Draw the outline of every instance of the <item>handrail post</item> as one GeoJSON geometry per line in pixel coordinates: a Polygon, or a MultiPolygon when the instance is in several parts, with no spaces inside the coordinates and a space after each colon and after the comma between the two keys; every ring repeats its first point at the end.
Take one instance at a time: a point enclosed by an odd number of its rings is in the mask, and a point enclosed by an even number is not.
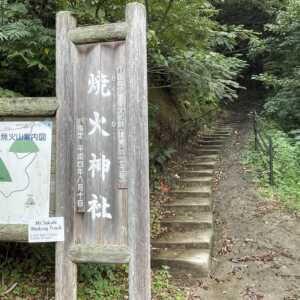
{"type": "Polygon", "coordinates": [[[273,161],[274,157],[273,156],[273,144],[272,137],[270,136],[268,137],[269,143],[269,170],[270,174],[269,175],[269,179],[270,185],[274,185],[273,167],[273,161]]]}
{"type": "Polygon", "coordinates": [[[255,151],[259,150],[258,149],[257,145],[258,143],[257,138],[258,140],[257,133],[257,122],[256,115],[256,111],[254,111],[253,116],[253,125],[255,137],[255,151]]]}

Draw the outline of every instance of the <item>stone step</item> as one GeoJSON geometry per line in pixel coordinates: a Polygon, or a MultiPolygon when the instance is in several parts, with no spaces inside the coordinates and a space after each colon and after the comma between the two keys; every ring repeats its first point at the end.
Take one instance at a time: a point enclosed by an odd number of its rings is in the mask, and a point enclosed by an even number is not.
{"type": "Polygon", "coordinates": [[[208,170],[215,169],[216,166],[218,162],[216,161],[204,161],[206,162],[196,161],[195,159],[195,161],[188,163],[184,166],[190,171],[195,171],[208,170]]]}
{"type": "Polygon", "coordinates": [[[214,174],[214,169],[203,169],[199,170],[185,170],[180,172],[179,174],[181,178],[192,177],[204,177],[209,176],[214,174]]]}
{"type": "Polygon", "coordinates": [[[208,138],[220,139],[221,138],[225,139],[229,137],[232,134],[230,133],[212,133],[214,134],[207,135],[203,135],[201,138],[205,139],[208,138]]]}
{"type": "Polygon", "coordinates": [[[213,233],[212,229],[206,229],[204,230],[196,230],[189,232],[170,232],[166,233],[162,236],[156,240],[152,241],[152,248],[158,248],[179,249],[192,249],[190,248],[199,249],[210,249],[212,243],[213,237],[213,233]]]}
{"type": "Polygon", "coordinates": [[[215,154],[210,154],[206,155],[198,155],[194,156],[193,161],[196,162],[200,162],[217,161],[219,159],[219,155],[215,154]]]}
{"type": "Polygon", "coordinates": [[[232,116],[232,118],[228,120],[226,120],[226,122],[231,124],[232,123],[238,122],[239,123],[244,119],[240,117],[242,116],[232,116]]]}
{"type": "Polygon", "coordinates": [[[194,145],[193,150],[199,151],[200,150],[220,150],[224,148],[224,145],[220,145],[222,144],[218,145],[201,145],[195,146],[194,145]]]}
{"type": "Polygon", "coordinates": [[[213,182],[213,177],[211,176],[207,177],[187,177],[180,180],[180,184],[186,186],[211,186],[213,182]]]}
{"type": "Polygon", "coordinates": [[[224,129],[231,130],[232,128],[230,124],[228,123],[217,123],[216,131],[218,129],[224,129]]]}
{"type": "Polygon", "coordinates": [[[212,201],[211,197],[207,197],[209,198],[186,198],[180,199],[162,204],[162,206],[164,209],[173,213],[176,215],[184,214],[185,215],[189,212],[193,212],[197,213],[210,211],[212,208],[212,201]]]}
{"type": "Polygon", "coordinates": [[[232,127],[227,125],[220,125],[216,127],[215,128],[215,132],[222,131],[232,131],[232,127]]]}
{"type": "Polygon", "coordinates": [[[211,186],[199,186],[197,187],[190,187],[182,189],[175,190],[168,193],[168,195],[172,197],[176,197],[179,199],[185,198],[185,197],[189,198],[196,197],[207,197],[211,196],[212,190],[211,186]]]}
{"type": "Polygon", "coordinates": [[[231,126],[236,126],[241,124],[241,120],[234,120],[230,122],[227,124],[231,126]]]}
{"type": "Polygon", "coordinates": [[[191,215],[182,215],[171,217],[167,217],[162,219],[161,221],[161,225],[171,230],[186,231],[184,232],[197,229],[203,229],[212,228],[213,226],[213,217],[211,212],[204,212],[198,213],[192,212],[191,215]]]}
{"type": "Polygon", "coordinates": [[[202,139],[198,141],[198,144],[202,146],[206,145],[215,146],[221,146],[223,145],[223,141],[215,140],[202,140],[202,139]]]}
{"type": "Polygon", "coordinates": [[[210,265],[211,259],[209,250],[201,249],[196,249],[178,250],[169,249],[165,250],[154,251],[152,257],[152,262],[153,266],[166,265],[170,267],[171,271],[178,273],[185,274],[189,273],[198,278],[204,277],[208,276],[210,265]]]}
{"type": "Polygon", "coordinates": [[[213,149],[213,150],[222,148],[223,146],[223,144],[219,144],[217,145],[201,145],[194,147],[197,149],[213,149]]]}
{"type": "Polygon", "coordinates": [[[221,125],[215,128],[215,132],[221,131],[225,131],[229,132],[232,131],[232,127],[227,125],[221,125]]]}
{"type": "Polygon", "coordinates": [[[193,153],[200,155],[211,155],[213,154],[218,155],[220,153],[221,149],[205,149],[201,148],[198,150],[193,151],[193,153]]]}
{"type": "Polygon", "coordinates": [[[223,149],[211,149],[207,150],[202,148],[197,148],[199,149],[194,148],[194,149],[189,152],[195,156],[213,155],[219,155],[223,149]]]}
{"type": "Polygon", "coordinates": [[[209,135],[205,135],[201,136],[200,140],[207,141],[217,141],[221,143],[224,143],[228,137],[227,136],[225,137],[218,137],[217,135],[217,137],[209,135]]]}
{"type": "Polygon", "coordinates": [[[216,138],[220,138],[221,137],[226,138],[230,136],[231,134],[231,132],[225,131],[224,132],[220,131],[216,131],[209,136],[212,136],[216,138]]]}
{"type": "Polygon", "coordinates": [[[223,128],[230,129],[231,129],[231,126],[225,123],[216,123],[214,127],[214,130],[223,129],[223,128]]]}

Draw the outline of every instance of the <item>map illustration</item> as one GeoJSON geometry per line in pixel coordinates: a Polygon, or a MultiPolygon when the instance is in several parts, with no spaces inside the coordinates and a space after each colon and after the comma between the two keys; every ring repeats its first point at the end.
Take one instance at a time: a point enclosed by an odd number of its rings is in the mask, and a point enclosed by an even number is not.
{"type": "Polygon", "coordinates": [[[31,220],[38,217],[49,217],[49,211],[50,178],[51,158],[52,124],[49,120],[42,122],[0,122],[0,224],[26,224],[31,220]]]}

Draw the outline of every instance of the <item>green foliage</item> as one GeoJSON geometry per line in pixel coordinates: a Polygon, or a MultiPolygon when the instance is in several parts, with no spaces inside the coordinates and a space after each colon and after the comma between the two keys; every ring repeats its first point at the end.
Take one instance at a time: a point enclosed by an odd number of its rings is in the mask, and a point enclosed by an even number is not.
{"type": "MultiPolygon", "coordinates": [[[[215,19],[218,13],[211,1],[203,0],[191,0],[187,6],[184,1],[160,0],[145,1],[149,23],[148,34],[148,56],[151,87],[169,87],[177,99],[177,106],[183,113],[200,111],[202,105],[209,103],[217,105],[222,101],[231,101],[237,97],[236,90],[240,87],[236,80],[241,69],[245,67],[245,63],[237,57],[227,57],[218,50],[232,50],[240,40],[248,40],[252,33],[239,26],[230,26],[220,25],[215,19]]],[[[18,0],[10,1],[2,0],[1,12],[0,43],[0,56],[1,60],[0,83],[1,87],[27,95],[54,95],[54,17],[56,9],[68,9],[73,11],[79,20],[79,24],[95,24],[118,21],[124,19],[125,0],[104,1],[94,0],[70,0],[44,1],[38,0],[24,1],[18,0]]]]}
{"type": "Polygon", "coordinates": [[[163,267],[162,269],[157,271],[153,279],[153,285],[154,299],[161,300],[185,300],[187,295],[185,291],[176,286],[171,283],[171,277],[170,275],[167,267],[163,267]]]}
{"type": "Polygon", "coordinates": [[[246,159],[245,163],[254,167],[258,175],[258,181],[271,193],[278,197],[289,207],[300,209],[300,146],[295,141],[295,140],[282,131],[278,125],[269,120],[264,122],[263,129],[266,134],[272,136],[274,148],[274,179],[275,183],[274,187],[268,187],[268,173],[265,162],[260,152],[255,152],[253,148],[253,141],[250,147],[251,147],[246,155],[246,159]]]}
{"type": "Polygon", "coordinates": [[[1,16],[0,39],[0,86],[7,88],[10,90],[19,92],[25,95],[44,95],[53,94],[54,86],[54,30],[45,27],[40,18],[35,17],[28,2],[19,1],[9,2],[3,1],[0,11],[1,16]]]}
{"type": "Polygon", "coordinates": [[[296,145],[300,145],[300,129],[296,129],[289,132],[289,133],[292,137],[296,145]]]}
{"type": "MultiPolygon", "coordinates": [[[[232,58],[227,57],[215,51],[220,47],[232,49],[236,43],[237,39],[248,39],[251,34],[240,26],[234,26],[228,27],[219,25],[214,19],[217,11],[209,0],[190,0],[188,6],[184,1],[154,0],[146,3],[148,8],[147,13],[149,22],[148,35],[148,50],[149,72],[152,87],[169,87],[177,94],[181,105],[187,98],[191,102],[190,109],[195,109],[203,103],[211,102],[218,103],[224,99],[231,100],[236,99],[236,90],[240,87],[235,80],[245,63],[236,57],[232,58]]],[[[127,1],[96,1],[83,0],[81,1],[60,1],[60,7],[73,10],[79,19],[81,24],[101,23],[106,21],[113,22],[124,18],[124,8],[127,1]]]]}
{"type": "Polygon", "coordinates": [[[123,299],[127,292],[127,284],[126,279],[128,275],[127,266],[114,266],[92,265],[86,264],[80,266],[79,277],[79,293],[78,298],[83,300],[86,299],[102,300],[107,299],[123,299]]]}
{"type": "Polygon", "coordinates": [[[237,58],[233,57],[228,58],[219,53],[211,51],[184,51],[186,52],[181,52],[174,56],[169,58],[168,63],[171,79],[171,86],[178,88],[180,87],[184,98],[189,99],[192,109],[195,109],[195,105],[199,105],[213,103],[218,103],[221,101],[227,100],[232,101],[237,98],[236,90],[240,87],[237,81],[234,80],[238,74],[245,65],[242,61],[237,58]]]}
{"type": "Polygon", "coordinates": [[[14,97],[21,96],[21,94],[15,92],[7,89],[4,89],[0,87],[0,97],[14,97]]]}
{"type": "Polygon", "coordinates": [[[176,151],[175,149],[171,148],[163,149],[160,147],[156,147],[153,149],[151,149],[150,154],[150,163],[153,165],[159,166],[162,170],[164,166],[164,165],[172,156],[176,151]]]}
{"type": "MultiPolygon", "coordinates": [[[[54,295],[54,264],[55,258],[53,245],[32,245],[12,243],[7,244],[3,243],[0,246],[0,265],[1,271],[0,294],[1,300],[20,300],[43,299],[53,299],[54,295]],[[15,283],[18,283],[11,292],[4,296],[3,294],[15,283]]],[[[83,300],[119,300],[124,299],[128,294],[128,265],[113,266],[109,266],[90,264],[84,264],[79,266],[79,278],[78,299],[83,300]]],[[[176,299],[181,300],[185,299],[184,292],[171,283],[171,277],[167,269],[164,268],[153,272],[153,279],[152,290],[154,299],[161,300],[176,299]]]]}
{"type": "MultiPolygon", "coordinates": [[[[81,300],[91,299],[96,300],[107,300],[105,299],[118,300],[125,299],[125,297],[128,293],[128,284],[127,280],[128,274],[128,266],[106,266],[86,265],[82,265],[79,272],[80,276],[79,281],[80,285],[78,298],[81,300]]],[[[152,278],[152,289],[153,299],[162,300],[182,300],[186,299],[185,291],[171,283],[171,277],[167,268],[165,266],[164,268],[154,271],[152,278]]]]}
{"type": "Polygon", "coordinates": [[[300,1],[290,0],[285,2],[285,4],[277,13],[275,22],[267,25],[265,28],[269,36],[263,40],[252,45],[252,52],[257,53],[261,55],[265,55],[265,64],[264,66],[265,72],[259,76],[256,76],[255,79],[262,81],[269,90],[270,95],[266,102],[265,108],[267,113],[279,122],[286,129],[297,128],[300,124],[300,86],[299,82],[300,68],[300,56],[299,52],[300,46],[300,38],[299,34],[300,28],[300,1]]]}
{"type": "Polygon", "coordinates": [[[284,1],[280,0],[233,0],[219,1],[217,0],[216,6],[220,9],[220,14],[217,19],[221,20],[226,21],[227,24],[236,24],[234,25],[245,24],[246,28],[250,28],[258,31],[262,31],[265,24],[271,21],[276,14],[277,10],[283,5],[284,1]]]}
{"type": "MultiPolygon", "coordinates": [[[[153,86],[167,86],[174,90],[182,100],[180,104],[182,105],[185,101],[189,101],[189,109],[193,111],[198,109],[199,106],[209,103],[219,103],[225,99],[233,100],[236,96],[236,91],[240,85],[235,81],[241,69],[245,67],[245,63],[236,57],[227,57],[217,51],[220,47],[228,49],[232,49],[236,43],[239,35],[247,39],[246,35],[236,34],[238,30],[234,27],[226,27],[219,24],[213,19],[218,12],[209,1],[197,1],[189,1],[189,6],[181,1],[169,1],[173,4],[169,7],[165,1],[151,1],[149,16],[150,22],[150,29],[148,37],[149,41],[149,70],[151,77],[153,86]]],[[[244,32],[240,26],[239,33],[244,32]]]]}
{"type": "Polygon", "coordinates": [[[0,294],[0,298],[4,300],[16,300],[45,299],[46,294],[51,295],[54,293],[54,257],[54,249],[53,245],[31,245],[12,243],[8,244],[2,243],[0,246],[0,265],[1,273],[0,294]],[[10,288],[14,283],[18,283],[16,286],[11,292],[4,296],[2,294],[10,288]]]}

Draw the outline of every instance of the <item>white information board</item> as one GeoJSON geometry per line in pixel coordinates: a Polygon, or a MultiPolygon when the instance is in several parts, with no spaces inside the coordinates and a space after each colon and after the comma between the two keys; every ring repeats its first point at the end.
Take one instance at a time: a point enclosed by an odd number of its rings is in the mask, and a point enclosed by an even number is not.
{"type": "Polygon", "coordinates": [[[28,225],[28,239],[29,243],[35,243],[58,242],[63,242],[64,240],[64,218],[62,217],[53,217],[51,218],[42,218],[44,219],[39,218],[34,220],[31,220],[28,225]]]}
{"type": "Polygon", "coordinates": [[[0,224],[28,224],[30,220],[49,216],[50,181],[51,161],[52,127],[52,122],[48,120],[44,121],[5,122],[0,122],[0,224]]]}

